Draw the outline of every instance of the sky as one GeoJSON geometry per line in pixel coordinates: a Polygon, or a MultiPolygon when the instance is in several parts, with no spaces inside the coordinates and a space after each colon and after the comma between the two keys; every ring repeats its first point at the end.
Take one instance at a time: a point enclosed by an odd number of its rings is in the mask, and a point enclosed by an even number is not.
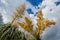
{"type": "MultiPolygon", "coordinates": [[[[44,17],[49,19],[52,20],[56,21],[56,25],[52,26],[49,28],[49,27],[44,30],[46,31],[43,31],[42,38],[41,36],[42,40],[60,40],[60,14],[59,16],[60,12],[60,0],[0,0],[0,13],[2,14],[3,18],[3,22],[6,23],[10,21],[11,19],[11,17],[16,8],[17,7],[24,3],[26,4],[26,6],[25,15],[23,16],[26,16],[30,17],[33,22],[34,20],[33,24],[35,25],[36,21],[35,19],[37,18],[35,16],[39,10],[42,10],[44,17]],[[30,16],[28,16],[28,15],[29,15],[30,16]]],[[[19,21],[25,21],[23,19],[19,21]]]]}

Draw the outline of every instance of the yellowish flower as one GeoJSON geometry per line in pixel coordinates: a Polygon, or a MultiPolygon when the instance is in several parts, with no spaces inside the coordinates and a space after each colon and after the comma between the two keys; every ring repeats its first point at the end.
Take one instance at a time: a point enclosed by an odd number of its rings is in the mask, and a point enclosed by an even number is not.
{"type": "Polygon", "coordinates": [[[51,25],[55,25],[55,21],[46,19],[47,18],[43,18],[43,16],[42,11],[39,11],[37,17],[40,19],[37,19],[37,23],[38,29],[37,27],[38,34],[40,32],[41,34],[43,30],[47,27],[51,25]]]}
{"type": "Polygon", "coordinates": [[[21,23],[22,22],[17,22],[17,24],[26,30],[26,31],[31,32],[33,31],[33,27],[32,22],[27,18],[29,17],[25,17],[25,22],[21,23]]]}
{"type": "Polygon", "coordinates": [[[35,30],[33,30],[33,26],[32,23],[28,17],[25,17],[25,22],[20,23],[22,22],[18,22],[16,23],[27,31],[32,33],[36,35],[36,36],[42,33],[42,30],[43,32],[45,28],[51,25],[55,25],[55,21],[51,20],[46,19],[48,18],[43,18],[42,10],[40,11],[39,11],[37,15],[38,19],[37,20],[36,19],[38,28],[35,30]]]}

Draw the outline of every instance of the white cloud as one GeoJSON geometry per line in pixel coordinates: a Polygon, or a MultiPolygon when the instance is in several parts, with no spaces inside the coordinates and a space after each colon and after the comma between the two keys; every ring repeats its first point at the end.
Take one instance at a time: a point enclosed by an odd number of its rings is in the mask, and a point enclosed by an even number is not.
{"type": "Polygon", "coordinates": [[[8,4],[5,0],[1,0],[1,4],[2,3],[7,6],[8,4]]]}
{"type": "Polygon", "coordinates": [[[42,2],[43,7],[45,5],[47,6],[41,10],[43,10],[44,17],[49,19],[54,20],[56,21],[56,25],[50,28],[47,28],[42,35],[43,35],[42,38],[44,40],[59,40],[60,38],[60,30],[59,32],[60,28],[59,25],[60,27],[59,23],[60,25],[60,20],[59,22],[60,18],[60,14],[59,16],[60,12],[59,9],[60,11],[60,5],[56,6],[54,2],[59,1],[57,0],[46,0],[42,2]],[[51,10],[52,8],[52,12],[51,10]]]}
{"type": "Polygon", "coordinates": [[[2,10],[0,10],[3,15],[4,23],[8,22],[12,19],[11,18],[13,12],[16,8],[17,7],[24,3],[25,3],[26,0],[0,0],[0,6],[1,4],[0,9],[2,10]],[[21,3],[20,4],[20,2],[21,2],[21,3]]]}

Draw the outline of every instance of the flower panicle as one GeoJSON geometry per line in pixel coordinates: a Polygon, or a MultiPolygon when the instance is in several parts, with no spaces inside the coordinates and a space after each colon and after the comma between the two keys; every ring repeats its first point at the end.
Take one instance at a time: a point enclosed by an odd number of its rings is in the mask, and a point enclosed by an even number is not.
{"type": "Polygon", "coordinates": [[[42,10],[41,9],[38,13],[37,17],[40,19],[37,19],[37,23],[38,29],[37,27],[38,34],[39,32],[42,33],[42,31],[46,28],[51,25],[55,25],[56,24],[55,21],[46,19],[47,18],[43,18],[42,10]]]}
{"type": "Polygon", "coordinates": [[[17,22],[17,24],[26,30],[26,31],[31,32],[33,31],[33,27],[32,22],[27,18],[29,17],[25,17],[25,22],[17,22]]]}
{"type": "Polygon", "coordinates": [[[40,11],[38,11],[37,17],[40,18],[44,17],[43,16],[42,11],[41,9],[40,11]]]}
{"type": "Polygon", "coordinates": [[[25,9],[25,4],[20,5],[22,6],[16,8],[16,10],[12,16],[12,23],[13,23],[20,18],[21,18],[24,13],[25,9]]]}
{"type": "Polygon", "coordinates": [[[16,12],[18,13],[16,13],[18,17],[20,17],[24,14],[25,8],[25,4],[21,5],[21,7],[16,8],[16,12]]]}
{"type": "Polygon", "coordinates": [[[27,18],[29,17],[25,17],[25,22],[22,23],[18,22],[16,23],[19,24],[19,26],[23,27],[26,31],[31,32],[34,34],[38,35],[42,33],[42,30],[43,32],[45,28],[51,25],[55,25],[55,21],[46,19],[47,18],[43,18],[42,10],[40,10],[37,15],[38,20],[37,18],[37,24],[38,28],[35,30],[33,30],[33,26],[31,21],[29,21],[31,20],[27,18]]]}

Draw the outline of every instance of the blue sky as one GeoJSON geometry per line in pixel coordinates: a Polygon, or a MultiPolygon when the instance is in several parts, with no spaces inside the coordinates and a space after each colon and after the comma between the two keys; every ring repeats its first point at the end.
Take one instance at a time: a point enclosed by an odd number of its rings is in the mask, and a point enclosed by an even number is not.
{"type": "Polygon", "coordinates": [[[60,5],[60,2],[55,2],[56,6],[60,5]]]}
{"type": "MultiPolygon", "coordinates": [[[[56,21],[56,25],[54,25],[54,26],[49,28],[49,27],[44,30],[46,31],[43,31],[42,38],[42,40],[60,40],[60,14],[59,16],[60,12],[60,0],[0,0],[0,13],[2,14],[3,18],[3,22],[5,23],[10,21],[11,19],[11,17],[16,8],[17,7],[24,3],[26,4],[26,8],[25,15],[23,16],[27,16],[30,17],[32,21],[35,21],[33,23],[35,27],[36,25],[35,26],[36,21],[36,17],[33,15],[36,15],[39,9],[40,11],[42,8],[42,11],[44,15],[44,17],[50,19],[51,20],[55,20],[56,21]]],[[[23,19],[20,21],[25,21],[23,19]]]]}
{"type": "Polygon", "coordinates": [[[34,6],[38,6],[41,2],[42,3],[43,0],[26,0],[34,6]]]}

